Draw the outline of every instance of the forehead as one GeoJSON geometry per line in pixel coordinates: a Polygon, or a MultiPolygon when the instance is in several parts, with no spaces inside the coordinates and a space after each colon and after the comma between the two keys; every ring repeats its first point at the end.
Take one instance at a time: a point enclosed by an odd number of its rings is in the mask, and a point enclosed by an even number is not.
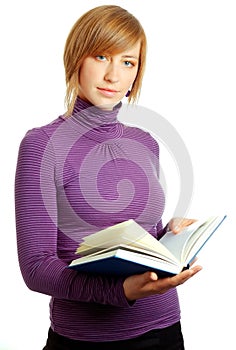
{"type": "Polygon", "coordinates": [[[123,54],[130,55],[130,54],[135,56],[135,54],[138,58],[140,51],[140,42],[137,42],[135,45],[128,49],[124,51],[123,50],[123,54]]]}
{"type": "Polygon", "coordinates": [[[114,55],[127,57],[139,59],[140,53],[140,46],[141,46],[140,42],[137,42],[136,44],[129,48],[125,48],[124,50],[116,50],[115,48],[112,50],[108,50],[107,54],[114,55]]]}

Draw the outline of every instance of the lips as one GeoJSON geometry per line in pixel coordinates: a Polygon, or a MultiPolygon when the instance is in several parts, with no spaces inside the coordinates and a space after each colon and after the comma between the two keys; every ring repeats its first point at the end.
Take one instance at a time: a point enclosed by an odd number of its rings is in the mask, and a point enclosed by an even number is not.
{"type": "Polygon", "coordinates": [[[99,88],[98,86],[98,90],[104,91],[111,92],[115,93],[119,91],[107,88],[99,88]]]}
{"type": "Polygon", "coordinates": [[[98,90],[103,96],[108,97],[114,97],[119,91],[113,89],[105,88],[101,88],[99,87],[97,88],[98,90]]]}

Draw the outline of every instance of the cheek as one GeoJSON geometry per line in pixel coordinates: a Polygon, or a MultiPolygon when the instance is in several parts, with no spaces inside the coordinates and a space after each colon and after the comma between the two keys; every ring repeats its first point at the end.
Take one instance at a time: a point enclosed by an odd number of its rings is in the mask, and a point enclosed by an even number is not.
{"type": "Polygon", "coordinates": [[[92,84],[97,81],[97,77],[98,73],[96,67],[92,64],[85,63],[81,68],[79,80],[80,80],[80,85],[84,87],[92,84]]]}
{"type": "Polygon", "coordinates": [[[127,77],[126,82],[127,80],[127,85],[128,87],[131,86],[134,82],[137,75],[137,72],[133,72],[135,73],[131,72],[133,73],[128,76],[130,77],[127,77]]]}
{"type": "Polygon", "coordinates": [[[83,88],[84,87],[89,83],[89,78],[88,80],[89,75],[89,71],[86,69],[82,69],[80,73],[79,82],[80,80],[80,84],[83,88]]]}
{"type": "Polygon", "coordinates": [[[134,67],[131,71],[130,69],[129,80],[130,84],[132,84],[136,78],[136,77],[138,73],[138,67],[134,67]]]}

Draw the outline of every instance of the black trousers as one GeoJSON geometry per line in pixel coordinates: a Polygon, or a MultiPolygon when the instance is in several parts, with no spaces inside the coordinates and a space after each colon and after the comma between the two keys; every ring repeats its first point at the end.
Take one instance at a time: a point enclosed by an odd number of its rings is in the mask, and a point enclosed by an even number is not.
{"type": "Polygon", "coordinates": [[[48,333],[48,337],[46,345],[42,350],[85,350],[89,349],[96,350],[161,350],[184,350],[184,343],[180,324],[179,322],[171,326],[163,329],[150,331],[138,337],[126,340],[107,342],[91,342],[75,340],[67,338],[56,333],[50,328],[48,333]]]}

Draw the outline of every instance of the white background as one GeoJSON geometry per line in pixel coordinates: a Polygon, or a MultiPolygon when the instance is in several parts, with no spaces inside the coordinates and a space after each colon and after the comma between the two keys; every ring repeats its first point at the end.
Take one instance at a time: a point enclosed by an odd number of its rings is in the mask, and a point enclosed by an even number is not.
{"type": "MultiPolygon", "coordinates": [[[[41,350],[46,339],[49,324],[48,313],[48,297],[30,291],[24,284],[19,270],[16,251],[14,212],[14,176],[18,149],[20,141],[28,129],[48,123],[64,112],[65,83],[62,57],[65,41],[70,29],[79,16],[92,7],[104,4],[115,4],[123,6],[139,18],[145,29],[149,43],[147,68],[139,104],[154,110],[163,116],[178,130],[190,154],[194,169],[194,194],[187,216],[194,217],[226,213],[228,217],[221,230],[217,232],[199,256],[199,263],[205,268],[194,279],[179,287],[179,294],[182,307],[182,325],[187,350],[224,349],[235,349],[235,272],[234,263],[235,241],[234,234],[235,166],[235,128],[233,123],[236,115],[236,16],[235,1],[202,0],[134,1],[92,1],[64,0],[18,1],[9,0],[1,3],[0,13],[1,57],[0,74],[1,96],[1,247],[0,350],[41,350]]],[[[175,204],[170,195],[175,193],[178,182],[175,178],[167,153],[163,148],[161,156],[171,175],[166,175],[167,185],[167,208],[164,216],[168,220],[175,204]]]]}

